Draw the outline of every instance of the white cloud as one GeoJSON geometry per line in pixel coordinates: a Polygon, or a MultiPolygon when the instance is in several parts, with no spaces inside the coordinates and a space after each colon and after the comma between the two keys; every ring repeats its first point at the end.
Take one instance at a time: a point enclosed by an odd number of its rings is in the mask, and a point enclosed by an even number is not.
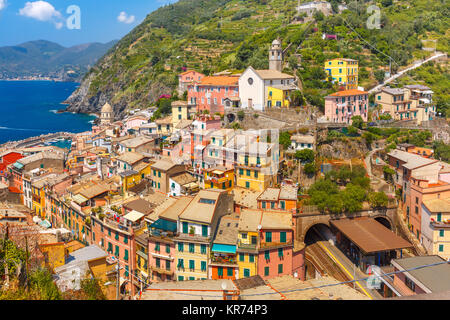
{"type": "Polygon", "coordinates": [[[0,0],[0,10],[4,9],[6,7],[7,1],[8,0],[0,0]]]}
{"type": "Polygon", "coordinates": [[[130,15],[130,17],[126,12],[122,11],[117,18],[118,21],[123,23],[130,24],[134,22],[135,21],[135,17],[134,15],[130,15]]]}
{"type": "Polygon", "coordinates": [[[35,19],[41,21],[50,21],[55,18],[62,18],[61,13],[58,11],[48,2],[39,0],[34,2],[26,2],[25,7],[19,10],[19,14],[23,16],[35,19]]]}
{"type": "Polygon", "coordinates": [[[45,22],[52,22],[55,26],[55,28],[60,29],[63,27],[63,17],[60,12],[55,9],[50,3],[45,1],[39,0],[40,1],[28,2],[26,3],[24,8],[19,10],[19,15],[45,22]]]}

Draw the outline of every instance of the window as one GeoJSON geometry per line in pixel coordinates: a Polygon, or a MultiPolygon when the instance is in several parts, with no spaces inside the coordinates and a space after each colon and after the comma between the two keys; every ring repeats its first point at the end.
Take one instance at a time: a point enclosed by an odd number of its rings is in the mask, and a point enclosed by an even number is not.
{"type": "Polygon", "coordinates": [[[440,222],[441,222],[442,218],[442,213],[438,213],[437,216],[437,221],[440,222]]]}
{"type": "Polygon", "coordinates": [[[243,169],[239,169],[239,175],[243,175],[243,169]]]}
{"type": "Polygon", "coordinates": [[[285,208],[285,202],[284,201],[280,201],[281,209],[284,210],[285,208]]]}
{"type": "Polygon", "coordinates": [[[119,257],[119,246],[116,245],[115,248],[115,255],[118,259],[119,257]]]}
{"type": "Polygon", "coordinates": [[[269,276],[269,267],[265,267],[264,270],[264,274],[265,276],[269,276]]]}
{"type": "Polygon", "coordinates": [[[442,237],[444,237],[444,230],[440,230],[439,232],[439,236],[442,237]]]}
{"type": "Polygon", "coordinates": [[[160,252],[160,244],[161,243],[157,242],[155,244],[155,250],[156,252],[160,252]]]}
{"type": "Polygon", "coordinates": [[[248,269],[244,269],[244,277],[246,278],[250,277],[250,270],[248,269]]]}
{"type": "Polygon", "coordinates": [[[170,263],[172,263],[168,260],[166,260],[166,270],[170,271],[170,263]]]}
{"type": "Polygon", "coordinates": [[[271,202],[271,209],[274,209],[275,207],[275,202],[271,202]]]}
{"type": "Polygon", "coordinates": [[[266,235],[265,236],[266,242],[272,242],[272,232],[266,232],[266,235]]]}
{"type": "Polygon", "coordinates": [[[444,250],[444,246],[445,245],[441,244],[439,246],[439,252],[443,252],[444,250]]]}
{"type": "Polygon", "coordinates": [[[418,214],[418,210],[419,211],[417,206],[415,206],[415,213],[418,214]]]}
{"type": "Polygon", "coordinates": [[[202,225],[202,235],[203,237],[207,237],[208,235],[208,226],[204,225],[202,225]]]}
{"type": "Polygon", "coordinates": [[[286,243],[286,232],[280,232],[280,242],[282,243],[286,243]]]}
{"type": "Polygon", "coordinates": [[[218,274],[219,278],[222,278],[223,276],[223,267],[218,267],[218,274]]]}
{"type": "Polygon", "coordinates": [[[108,242],[108,248],[107,252],[110,253],[112,253],[113,249],[112,251],[112,244],[108,242]]]}
{"type": "Polygon", "coordinates": [[[279,248],[278,251],[278,256],[279,258],[283,258],[283,248],[279,248]]]}
{"type": "Polygon", "coordinates": [[[206,261],[201,261],[201,271],[206,271],[206,261]]]}
{"type": "Polygon", "coordinates": [[[246,184],[246,188],[249,189],[250,188],[250,184],[247,180],[246,184]]]}
{"type": "Polygon", "coordinates": [[[170,253],[170,245],[168,244],[166,244],[166,253],[170,253]]]}
{"type": "Polygon", "coordinates": [[[249,254],[249,262],[254,263],[254,255],[253,254],[249,254]]]}
{"type": "Polygon", "coordinates": [[[251,175],[251,171],[247,169],[246,171],[246,175],[249,176],[251,175]]]}
{"type": "Polygon", "coordinates": [[[227,275],[228,277],[232,277],[233,275],[233,268],[227,268],[227,275]]]}
{"type": "Polygon", "coordinates": [[[408,288],[410,288],[414,293],[415,289],[415,284],[412,280],[405,276],[405,283],[408,288]]]}
{"type": "Polygon", "coordinates": [[[182,259],[178,259],[178,263],[177,268],[180,269],[184,269],[184,260],[182,259]]]}
{"type": "Polygon", "coordinates": [[[189,233],[188,232],[188,224],[187,222],[183,222],[182,225],[184,235],[185,234],[189,233]]]}
{"type": "Polygon", "coordinates": [[[127,244],[128,243],[128,239],[127,236],[124,236],[124,243],[127,244]]]}
{"type": "Polygon", "coordinates": [[[191,243],[189,243],[189,251],[190,253],[194,253],[195,251],[195,244],[191,243]]]}
{"type": "Polygon", "coordinates": [[[266,207],[266,202],[264,201],[262,201],[262,208],[265,209],[266,207]]]}
{"type": "Polygon", "coordinates": [[[128,261],[128,251],[129,250],[125,249],[125,253],[124,258],[125,261],[128,261]]]}
{"type": "Polygon", "coordinates": [[[184,281],[184,276],[178,276],[178,281],[184,281]]]}
{"type": "Polygon", "coordinates": [[[278,274],[284,273],[283,272],[283,264],[278,264],[278,274]]]}
{"type": "Polygon", "coordinates": [[[201,254],[206,254],[206,245],[205,244],[201,244],[201,254]]]}
{"type": "Polygon", "coordinates": [[[182,243],[178,243],[178,250],[179,252],[183,252],[184,250],[184,244],[182,243]]]}
{"type": "Polygon", "coordinates": [[[189,260],[189,267],[190,271],[194,271],[195,269],[195,261],[193,260],[189,260]]]}
{"type": "Polygon", "coordinates": [[[264,256],[265,256],[265,260],[267,261],[270,261],[270,251],[265,251],[264,256]]]}
{"type": "MultiPolygon", "coordinates": [[[[119,234],[116,230],[115,236],[115,240],[119,240],[119,234]]],[[[84,230],[84,227],[83,228],[84,230]]]]}
{"type": "Polygon", "coordinates": [[[125,277],[128,277],[129,275],[129,267],[127,264],[125,267],[125,277]]]}
{"type": "Polygon", "coordinates": [[[244,254],[243,253],[239,253],[239,260],[240,262],[244,262],[244,254]]]}
{"type": "Polygon", "coordinates": [[[258,178],[258,173],[256,170],[254,173],[255,178],[258,178]]]}

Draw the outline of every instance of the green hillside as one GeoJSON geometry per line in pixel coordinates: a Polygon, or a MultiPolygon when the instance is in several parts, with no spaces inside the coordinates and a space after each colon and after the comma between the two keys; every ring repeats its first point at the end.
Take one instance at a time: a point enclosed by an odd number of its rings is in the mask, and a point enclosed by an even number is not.
{"type": "MultiPolygon", "coordinates": [[[[177,84],[177,74],[186,68],[193,68],[208,74],[224,70],[243,71],[249,64],[258,69],[268,67],[267,56],[270,43],[278,37],[282,40],[284,49],[288,47],[285,58],[285,68],[287,72],[295,72],[301,80],[305,96],[310,103],[319,106],[323,104],[323,96],[335,89],[326,80],[322,65],[326,59],[341,56],[360,60],[360,85],[367,88],[375,85],[380,75],[385,72],[391,57],[393,71],[431,53],[422,50],[422,39],[438,39],[437,49],[448,53],[449,43],[449,2],[444,0],[382,1],[374,2],[352,1],[347,4],[349,10],[327,17],[317,13],[312,22],[300,23],[293,18],[298,16],[296,9],[297,0],[181,0],[175,4],[167,5],[148,15],[142,23],[126,36],[96,64],[86,76],[81,86],[69,99],[69,111],[84,112],[97,112],[102,104],[108,101],[113,105],[117,115],[122,115],[125,109],[147,107],[154,103],[161,94],[172,94],[177,84]],[[381,29],[367,30],[366,23],[370,15],[366,10],[367,5],[376,3],[382,10],[381,29]],[[322,40],[322,33],[335,34],[339,40],[322,40]]],[[[333,8],[342,1],[332,0],[333,8]]]]}

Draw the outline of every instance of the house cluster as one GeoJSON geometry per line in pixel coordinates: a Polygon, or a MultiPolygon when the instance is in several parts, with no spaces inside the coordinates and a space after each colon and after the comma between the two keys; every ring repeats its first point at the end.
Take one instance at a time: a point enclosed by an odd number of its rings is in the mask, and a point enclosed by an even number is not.
{"type": "Polygon", "coordinates": [[[210,76],[206,76],[194,70],[189,70],[179,75],[179,93],[187,92],[187,105],[195,112],[203,112],[208,111],[209,114],[224,113],[225,109],[229,108],[238,107],[244,109],[248,108],[261,111],[276,107],[281,108],[293,107],[290,96],[292,92],[298,89],[295,76],[290,75],[282,72],[283,62],[283,49],[280,41],[276,39],[273,42],[269,51],[269,69],[265,70],[257,70],[250,66],[241,74],[232,74],[228,72],[224,72],[210,76]]]}
{"type": "Polygon", "coordinates": [[[420,242],[430,255],[438,255],[445,259],[450,259],[450,167],[447,163],[431,158],[427,155],[426,150],[416,150],[412,145],[399,145],[398,148],[392,151],[388,155],[388,163],[395,172],[393,178],[396,189],[400,197],[400,205],[405,220],[410,230],[420,242]]]}
{"type": "Polygon", "coordinates": [[[402,88],[390,88],[389,86],[381,88],[378,92],[375,93],[375,103],[381,107],[383,113],[388,114],[395,120],[410,120],[417,123],[419,125],[426,121],[433,120],[436,113],[436,106],[433,100],[433,92],[429,87],[422,85],[407,85],[402,88]]]}
{"type": "MultiPolygon", "coordinates": [[[[12,150],[3,153],[0,158],[3,188],[8,195],[13,194],[17,203],[26,206],[32,214],[32,221],[21,222],[45,230],[62,230],[68,238],[57,242],[61,255],[52,252],[47,260],[53,261],[53,255],[58,256],[59,262],[51,264],[59,287],[65,290],[77,290],[80,282],[74,282],[74,270],[89,271],[91,264],[101,264],[100,272],[104,278],[115,277],[113,268],[118,264],[120,291],[134,294],[152,282],[212,279],[240,279],[259,275],[263,280],[286,275],[304,280],[304,243],[296,241],[295,215],[297,211],[297,185],[280,180],[278,165],[282,161],[276,137],[268,137],[270,130],[237,131],[223,128],[220,117],[206,114],[191,114],[187,103],[176,101],[172,103],[172,116],[150,127],[151,115],[145,112],[137,112],[120,121],[114,121],[113,110],[108,103],[101,109],[100,122],[89,131],[74,135],[70,150],[52,146],[12,150]],[[68,242],[82,244],[79,252],[67,251],[68,242]]],[[[2,219],[25,219],[22,215],[11,214],[2,219]]],[[[307,140],[305,147],[310,147],[311,141],[307,140]]]]}

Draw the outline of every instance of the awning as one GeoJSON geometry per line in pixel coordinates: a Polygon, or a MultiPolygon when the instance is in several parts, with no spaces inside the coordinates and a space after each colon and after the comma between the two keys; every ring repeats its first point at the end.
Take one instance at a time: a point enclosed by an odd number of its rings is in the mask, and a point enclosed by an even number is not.
{"type": "Polygon", "coordinates": [[[412,247],[412,244],[400,237],[377,221],[371,218],[365,217],[360,218],[333,220],[329,222],[334,226],[365,253],[371,253],[394,250],[412,247]]]}
{"type": "Polygon", "coordinates": [[[144,217],[145,215],[135,210],[133,210],[126,215],[123,218],[132,222],[135,222],[144,217]]]}
{"type": "Polygon", "coordinates": [[[163,219],[158,219],[158,220],[149,226],[152,228],[154,228],[172,232],[176,232],[177,228],[177,223],[163,219]]]}
{"type": "Polygon", "coordinates": [[[217,244],[216,244],[213,244],[212,251],[213,252],[230,253],[236,254],[236,245],[217,244]]]}

